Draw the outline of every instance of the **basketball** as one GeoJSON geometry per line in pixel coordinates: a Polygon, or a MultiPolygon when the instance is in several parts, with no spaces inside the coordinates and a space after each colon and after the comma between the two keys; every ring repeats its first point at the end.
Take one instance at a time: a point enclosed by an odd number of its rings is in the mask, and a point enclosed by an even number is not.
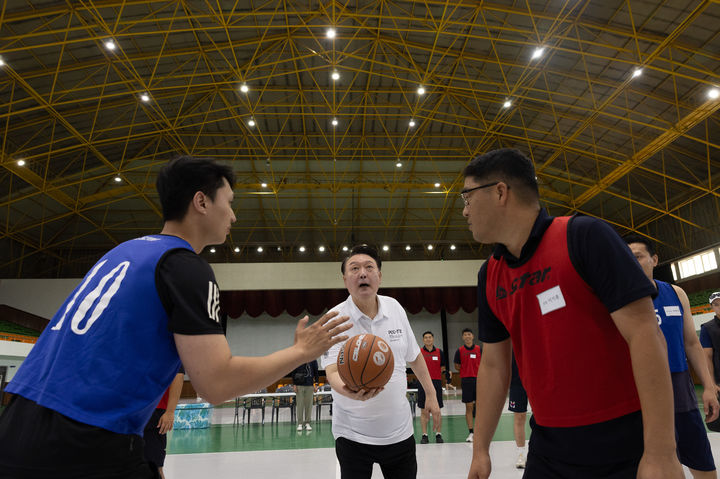
{"type": "Polygon", "coordinates": [[[360,334],[349,339],[343,346],[338,355],[337,362],[338,371],[343,382],[352,390],[369,389],[382,387],[389,381],[394,369],[394,359],[392,351],[388,344],[381,338],[371,334],[360,334]]]}

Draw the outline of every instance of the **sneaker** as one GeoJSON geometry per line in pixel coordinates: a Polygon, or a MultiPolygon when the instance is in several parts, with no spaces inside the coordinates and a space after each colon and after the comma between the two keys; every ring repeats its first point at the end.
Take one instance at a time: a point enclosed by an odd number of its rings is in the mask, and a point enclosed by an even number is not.
{"type": "Polygon", "coordinates": [[[306,424],[305,425],[305,430],[308,431],[312,431],[312,428],[310,424],[308,423],[306,424]]]}
{"type": "Polygon", "coordinates": [[[524,469],[526,465],[526,459],[524,453],[519,451],[517,460],[515,466],[518,469],[524,469]]]}
{"type": "Polygon", "coordinates": [[[423,433],[420,443],[423,444],[428,444],[429,442],[429,440],[428,435],[424,434],[423,433]]]}
{"type": "Polygon", "coordinates": [[[437,433],[436,436],[436,443],[444,443],[444,441],[440,433],[437,433]]]}
{"type": "Polygon", "coordinates": [[[469,443],[473,442],[473,433],[469,433],[469,434],[466,439],[465,442],[469,442],[469,443]]]}
{"type": "Polygon", "coordinates": [[[303,428],[302,424],[298,424],[296,429],[299,433],[300,432],[304,429],[303,428]]]}

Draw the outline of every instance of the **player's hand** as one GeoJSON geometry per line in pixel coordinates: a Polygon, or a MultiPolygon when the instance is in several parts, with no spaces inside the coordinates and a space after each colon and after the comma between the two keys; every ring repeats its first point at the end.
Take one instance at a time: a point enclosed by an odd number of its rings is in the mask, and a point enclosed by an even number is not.
{"type": "Polygon", "coordinates": [[[717,395],[714,388],[710,389],[705,389],[703,392],[702,397],[705,415],[705,422],[711,422],[718,418],[720,410],[720,403],[718,402],[717,395]]]}
{"type": "Polygon", "coordinates": [[[442,418],[441,415],[441,410],[438,402],[435,396],[435,391],[433,390],[430,394],[426,393],[426,399],[425,403],[426,409],[432,418],[433,422],[433,429],[436,433],[440,430],[442,418]]]}
{"type": "Polygon", "coordinates": [[[174,412],[166,411],[159,419],[157,426],[159,430],[159,434],[165,434],[169,431],[173,429],[174,417],[174,412]]]}
{"type": "Polygon", "coordinates": [[[368,389],[361,389],[356,391],[352,389],[350,389],[347,385],[343,385],[343,388],[336,390],[341,394],[354,400],[365,401],[371,399],[378,395],[384,388],[384,387],[368,389]]]}
{"type": "Polygon", "coordinates": [[[318,357],[335,344],[347,340],[349,336],[341,334],[351,328],[352,324],[347,322],[349,318],[348,316],[338,316],[338,311],[332,311],[325,314],[311,325],[307,326],[309,320],[308,316],[303,317],[298,323],[295,333],[295,339],[294,344],[300,348],[303,353],[304,361],[308,362],[318,357]]]}
{"type": "Polygon", "coordinates": [[[684,479],[684,472],[675,454],[657,454],[653,455],[649,454],[643,454],[638,468],[637,479],[684,479]]]}
{"type": "Polygon", "coordinates": [[[489,451],[473,451],[473,457],[468,475],[468,479],[488,479],[491,472],[491,459],[490,461],[489,451]]]}

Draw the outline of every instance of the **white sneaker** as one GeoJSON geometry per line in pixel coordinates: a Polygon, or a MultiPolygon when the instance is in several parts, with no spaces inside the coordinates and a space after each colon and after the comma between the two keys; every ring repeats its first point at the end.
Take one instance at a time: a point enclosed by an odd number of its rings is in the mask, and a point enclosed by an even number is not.
{"type": "Polygon", "coordinates": [[[469,434],[466,439],[465,442],[469,442],[469,443],[473,442],[473,433],[469,433],[469,434]]]}
{"type": "Polygon", "coordinates": [[[526,459],[524,454],[521,450],[518,454],[518,457],[515,466],[518,469],[524,469],[526,465],[526,459]]]}
{"type": "Polygon", "coordinates": [[[295,429],[299,432],[300,432],[304,429],[303,428],[302,424],[298,424],[297,428],[295,429]]]}
{"type": "Polygon", "coordinates": [[[308,423],[306,424],[305,425],[305,430],[307,431],[311,431],[312,429],[311,425],[308,423]]]}

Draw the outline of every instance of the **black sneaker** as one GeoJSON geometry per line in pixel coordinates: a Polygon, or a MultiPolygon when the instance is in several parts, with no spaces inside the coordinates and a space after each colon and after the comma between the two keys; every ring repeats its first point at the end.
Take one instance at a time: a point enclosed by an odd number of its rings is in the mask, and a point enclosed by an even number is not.
{"type": "Polygon", "coordinates": [[[423,434],[420,442],[421,444],[425,444],[429,443],[429,440],[427,435],[425,434],[423,434]]]}
{"type": "Polygon", "coordinates": [[[444,441],[440,433],[436,434],[436,443],[444,443],[444,441]]]}

